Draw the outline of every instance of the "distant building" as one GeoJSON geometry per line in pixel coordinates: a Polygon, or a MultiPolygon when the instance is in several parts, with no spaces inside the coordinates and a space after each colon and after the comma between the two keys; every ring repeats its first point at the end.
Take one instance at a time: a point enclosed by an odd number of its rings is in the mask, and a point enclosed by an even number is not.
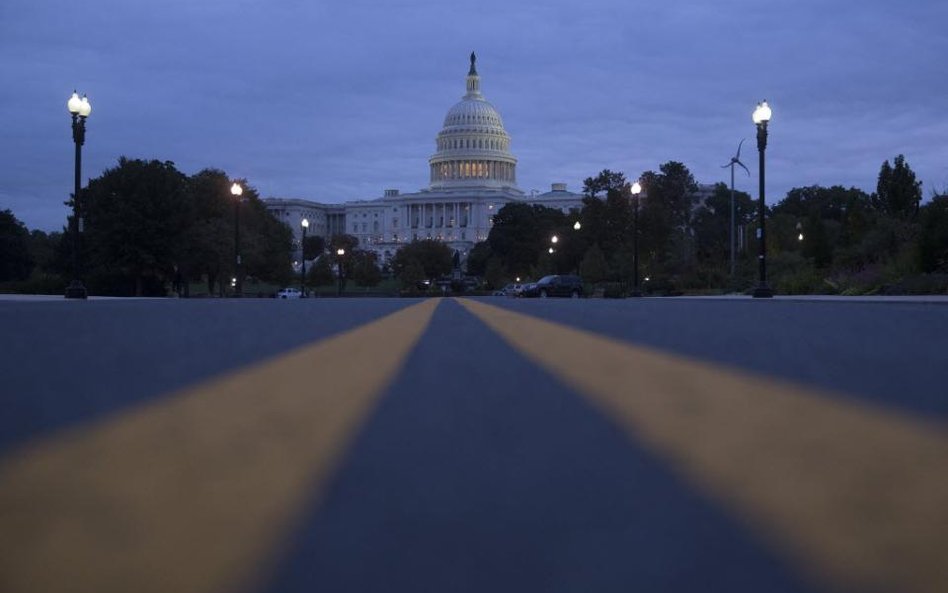
{"type": "Polygon", "coordinates": [[[461,100],[449,109],[436,139],[436,152],[429,159],[430,186],[415,193],[403,193],[390,188],[379,198],[334,204],[328,204],[302,199],[269,198],[264,200],[267,210],[292,228],[297,247],[296,258],[300,258],[301,220],[306,217],[310,223],[308,234],[326,237],[342,233],[356,236],[361,248],[374,250],[383,262],[388,261],[403,243],[429,238],[441,241],[460,253],[463,260],[474,243],[487,239],[496,212],[506,204],[516,202],[545,205],[565,212],[581,208],[583,195],[568,191],[564,183],[554,183],[550,192],[527,196],[517,186],[516,159],[510,151],[510,139],[499,113],[480,91],[480,79],[472,52],[465,93],[461,100]]]}

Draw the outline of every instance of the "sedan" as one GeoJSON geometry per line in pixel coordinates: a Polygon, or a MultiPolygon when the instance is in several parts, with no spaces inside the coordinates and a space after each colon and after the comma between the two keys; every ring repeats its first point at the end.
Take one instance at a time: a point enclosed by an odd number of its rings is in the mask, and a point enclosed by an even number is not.
{"type": "Polygon", "coordinates": [[[523,289],[521,296],[526,297],[538,297],[542,298],[559,296],[564,297],[580,298],[583,294],[583,286],[582,281],[578,276],[568,275],[552,275],[541,278],[538,282],[529,285],[523,289]]]}

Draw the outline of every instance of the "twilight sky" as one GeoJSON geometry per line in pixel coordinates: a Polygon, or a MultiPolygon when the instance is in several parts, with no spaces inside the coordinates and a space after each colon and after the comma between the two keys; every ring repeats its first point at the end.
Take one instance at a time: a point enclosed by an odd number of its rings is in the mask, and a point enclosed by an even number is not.
{"type": "Polygon", "coordinates": [[[97,176],[120,157],[169,159],[188,175],[210,166],[247,179],[266,197],[300,197],[329,203],[378,197],[386,187],[410,192],[428,185],[428,162],[446,110],[463,96],[469,53],[476,50],[483,93],[502,114],[518,164],[519,188],[544,191],[555,181],[579,191],[583,179],[607,167],[633,177],[668,160],[684,161],[701,184],[728,180],[725,164],[742,138],[747,138],[742,156],[754,177],[738,176],[738,188],[757,196],[755,135],[751,115],[756,102],[766,97],[774,109],[767,155],[767,198],[774,204],[793,186],[842,184],[872,191],[881,162],[902,152],[923,183],[924,196],[948,187],[948,8],[945,0],[795,0],[791,2],[669,0],[505,1],[446,2],[442,0],[165,0],[159,3],[136,0],[1,0],[0,5],[0,104],[5,105],[0,131],[0,209],[10,209],[31,228],[58,230],[65,222],[73,171],[73,148],[66,102],[74,87],[88,94],[93,107],[83,154],[83,180],[97,176]]]}

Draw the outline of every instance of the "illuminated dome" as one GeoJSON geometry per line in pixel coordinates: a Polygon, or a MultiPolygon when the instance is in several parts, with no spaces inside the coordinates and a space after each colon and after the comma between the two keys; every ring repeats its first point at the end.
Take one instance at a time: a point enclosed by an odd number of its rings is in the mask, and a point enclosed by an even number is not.
{"type": "Polygon", "coordinates": [[[480,80],[475,67],[476,57],[472,52],[470,69],[467,78],[467,92],[460,101],[450,108],[444,120],[443,127],[436,138],[437,152],[429,159],[431,174],[431,188],[444,189],[454,187],[516,187],[516,158],[509,152],[510,138],[503,126],[502,118],[492,104],[485,100],[480,91],[480,80]]]}

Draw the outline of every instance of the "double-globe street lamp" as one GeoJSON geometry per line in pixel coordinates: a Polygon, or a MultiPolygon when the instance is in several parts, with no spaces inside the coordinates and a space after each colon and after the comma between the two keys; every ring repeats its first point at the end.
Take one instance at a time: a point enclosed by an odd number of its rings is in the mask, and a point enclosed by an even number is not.
{"type": "Polygon", "coordinates": [[[306,270],[305,259],[305,255],[306,233],[309,226],[309,221],[304,217],[301,222],[302,231],[301,252],[301,267],[300,286],[301,296],[306,297],[305,284],[306,270]]]}
{"type": "Polygon", "coordinates": [[[759,283],[753,293],[753,298],[770,298],[774,296],[773,290],[768,286],[766,278],[766,243],[765,220],[765,154],[768,133],[767,127],[773,113],[766,100],[758,104],[752,115],[753,120],[757,128],[757,140],[759,155],[759,224],[758,228],[759,250],[759,283]]]}
{"type": "Polygon", "coordinates": [[[638,220],[639,208],[639,196],[642,190],[641,184],[637,181],[630,186],[630,192],[632,196],[633,214],[633,289],[631,295],[633,297],[641,297],[642,294],[639,288],[639,259],[638,248],[639,226],[638,220]]]}
{"type": "Polygon", "coordinates": [[[234,182],[230,189],[231,193],[234,197],[235,219],[235,274],[234,276],[235,296],[242,296],[241,260],[240,247],[239,218],[239,209],[243,188],[239,183],[234,182]]]}
{"type": "Polygon", "coordinates": [[[92,110],[91,105],[85,95],[80,98],[75,90],[67,103],[67,108],[71,115],[72,121],[72,132],[75,145],[75,170],[73,204],[73,279],[65,292],[65,298],[87,299],[87,291],[81,280],[81,234],[83,230],[82,212],[80,208],[81,160],[81,151],[85,138],[85,123],[92,110]]]}
{"type": "Polygon", "coordinates": [[[338,295],[341,296],[343,291],[344,279],[344,274],[343,259],[346,253],[345,248],[338,248],[336,252],[337,256],[338,276],[338,295]]]}

